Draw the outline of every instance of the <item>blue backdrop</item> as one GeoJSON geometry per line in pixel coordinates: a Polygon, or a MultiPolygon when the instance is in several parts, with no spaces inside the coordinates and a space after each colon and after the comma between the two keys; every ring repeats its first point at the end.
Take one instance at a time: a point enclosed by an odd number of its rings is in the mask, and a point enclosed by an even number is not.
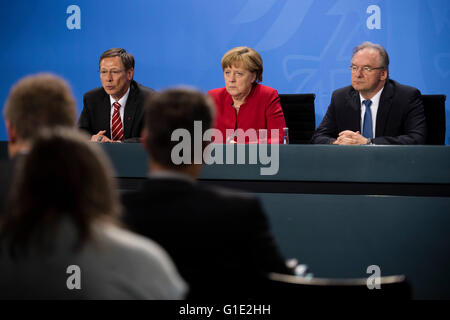
{"type": "MultiPolygon", "coordinates": [[[[261,53],[264,61],[263,83],[275,88],[281,93],[316,93],[316,122],[320,123],[328,106],[332,90],[350,84],[349,63],[353,47],[366,40],[381,44],[387,48],[391,61],[390,76],[397,81],[417,87],[424,94],[445,94],[450,98],[450,0],[246,0],[135,0],[83,1],[18,0],[1,3],[0,20],[2,75],[0,79],[0,99],[2,106],[13,83],[25,75],[42,71],[51,71],[64,77],[70,82],[77,100],[78,112],[81,113],[83,93],[100,85],[97,60],[103,51],[112,47],[122,47],[133,54],[136,60],[135,80],[156,90],[185,83],[203,90],[224,86],[220,60],[223,54],[231,48],[240,45],[251,46],[261,53]]],[[[0,140],[7,140],[3,117],[0,122],[0,140]]],[[[447,128],[450,124],[450,113],[447,101],[447,128]]],[[[450,145],[450,135],[447,129],[446,143],[450,145]]]]}

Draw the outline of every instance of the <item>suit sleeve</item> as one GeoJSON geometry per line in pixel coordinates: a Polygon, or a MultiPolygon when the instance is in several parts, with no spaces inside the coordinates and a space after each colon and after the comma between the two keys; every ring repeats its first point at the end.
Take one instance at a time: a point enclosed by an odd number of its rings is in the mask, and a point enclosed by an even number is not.
{"type": "Polygon", "coordinates": [[[266,114],[267,128],[269,136],[271,138],[271,129],[279,129],[278,143],[282,143],[283,135],[283,128],[286,127],[285,119],[281,105],[279,95],[275,89],[274,92],[270,95],[270,99],[269,104],[266,110],[266,114]]]}
{"type": "Polygon", "coordinates": [[[336,118],[335,103],[335,97],[333,93],[331,102],[323,119],[321,123],[312,136],[311,143],[316,144],[331,144],[336,140],[339,133],[338,130],[336,118]]]}
{"type": "Polygon", "coordinates": [[[407,104],[405,107],[406,111],[404,117],[402,127],[402,134],[398,136],[381,136],[373,139],[373,144],[383,144],[387,145],[391,144],[402,145],[425,144],[427,131],[422,98],[421,94],[419,90],[414,90],[413,94],[407,99],[407,104]]]}

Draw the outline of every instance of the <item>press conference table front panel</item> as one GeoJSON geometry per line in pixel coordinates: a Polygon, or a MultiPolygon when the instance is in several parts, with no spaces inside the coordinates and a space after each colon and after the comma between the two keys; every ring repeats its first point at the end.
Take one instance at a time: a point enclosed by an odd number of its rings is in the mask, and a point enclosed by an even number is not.
{"type": "MultiPolygon", "coordinates": [[[[201,182],[231,187],[250,192],[265,193],[326,194],[356,194],[367,195],[371,194],[417,196],[450,196],[450,147],[444,146],[345,146],[323,145],[279,145],[278,173],[274,175],[262,175],[260,170],[271,166],[262,164],[258,156],[255,164],[249,164],[249,155],[257,145],[244,146],[245,164],[237,164],[237,158],[240,146],[234,145],[234,159],[232,164],[226,164],[227,149],[223,148],[223,164],[204,165],[200,178],[201,182]]],[[[148,161],[146,153],[140,144],[103,144],[104,150],[110,155],[116,169],[116,174],[120,179],[122,189],[134,189],[148,173],[148,161]]]]}

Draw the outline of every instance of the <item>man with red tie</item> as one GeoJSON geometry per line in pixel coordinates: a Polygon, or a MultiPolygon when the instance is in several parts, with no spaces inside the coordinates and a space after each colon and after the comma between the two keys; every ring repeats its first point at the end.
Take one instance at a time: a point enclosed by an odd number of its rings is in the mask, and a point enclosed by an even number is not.
{"type": "Polygon", "coordinates": [[[97,88],[90,91],[85,94],[83,100],[83,109],[78,122],[80,128],[87,131],[91,136],[91,141],[102,142],[138,142],[142,127],[143,112],[142,106],[148,96],[154,92],[153,89],[144,87],[133,80],[135,63],[133,55],[120,48],[113,48],[106,51],[101,55],[99,63],[99,70],[102,87],[97,88]]]}

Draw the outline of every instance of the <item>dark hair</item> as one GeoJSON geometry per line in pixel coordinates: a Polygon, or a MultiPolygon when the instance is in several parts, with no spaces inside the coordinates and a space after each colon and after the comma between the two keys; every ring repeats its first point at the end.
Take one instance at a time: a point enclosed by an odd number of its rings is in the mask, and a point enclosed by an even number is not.
{"type": "Polygon", "coordinates": [[[76,119],[76,111],[75,100],[72,94],[70,87],[64,79],[48,72],[24,77],[12,87],[3,112],[5,117],[16,131],[18,136],[24,140],[30,140],[36,135],[38,130],[44,127],[63,126],[74,127],[76,119]]]}
{"type": "Polygon", "coordinates": [[[99,69],[100,67],[101,62],[104,58],[115,57],[120,57],[123,64],[125,68],[125,70],[128,70],[135,67],[135,61],[133,55],[129,53],[127,53],[125,49],[119,48],[111,48],[113,49],[106,50],[101,56],[99,62],[99,69]]]}
{"type": "Polygon", "coordinates": [[[150,158],[160,164],[170,168],[185,167],[185,164],[175,165],[171,158],[172,148],[180,142],[171,140],[172,133],[177,129],[186,129],[190,133],[192,141],[191,160],[193,164],[194,154],[193,150],[194,126],[194,121],[201,121],[202,127],[202,138],[204,132],[211,127],[212,123],[214,108],[212,100],[207,96],[195,90],[184,88],[179,88],[168,90],[154,94],[150,97],[145,106],[145,112],[144,129],[147,134],[147,139],[145,142],[149,151],[150,158]]]}
{"type": "Polygon", "coordinates": [[[16,172],[7,206],[7,210],[0,227],[0,236],[6,241],[13,257],[20,251],[25,251],[33,245],[42,249],[54,246],[53,240],[54,230],[66,217],[75,225],[77,236],[74,248],[81,248],[86,241],[92,237],[92,230],[93,222],[104,220],[115,223],[120,211],[115,183],[112,178],[112,169],[107,158],[96,144],[88,142],[88,138],[84,134],[72,129],[62,128],[44,129],[33,144],[29,153],[25,155],[16,172]]]}
{"type": "Polygon", "coordinates": [[[354,56],[358,51],[368,48],[373,49],[379,52],[380,58],[380,63],[381,63],[380,67],[384,67],[387,71],[389,68],[389,57],[387,52],[384,47],[378,44],[375,44],[371,42],[367,41],[359,45],[354,48],[353,50],[352,61],[354,56]]]}

